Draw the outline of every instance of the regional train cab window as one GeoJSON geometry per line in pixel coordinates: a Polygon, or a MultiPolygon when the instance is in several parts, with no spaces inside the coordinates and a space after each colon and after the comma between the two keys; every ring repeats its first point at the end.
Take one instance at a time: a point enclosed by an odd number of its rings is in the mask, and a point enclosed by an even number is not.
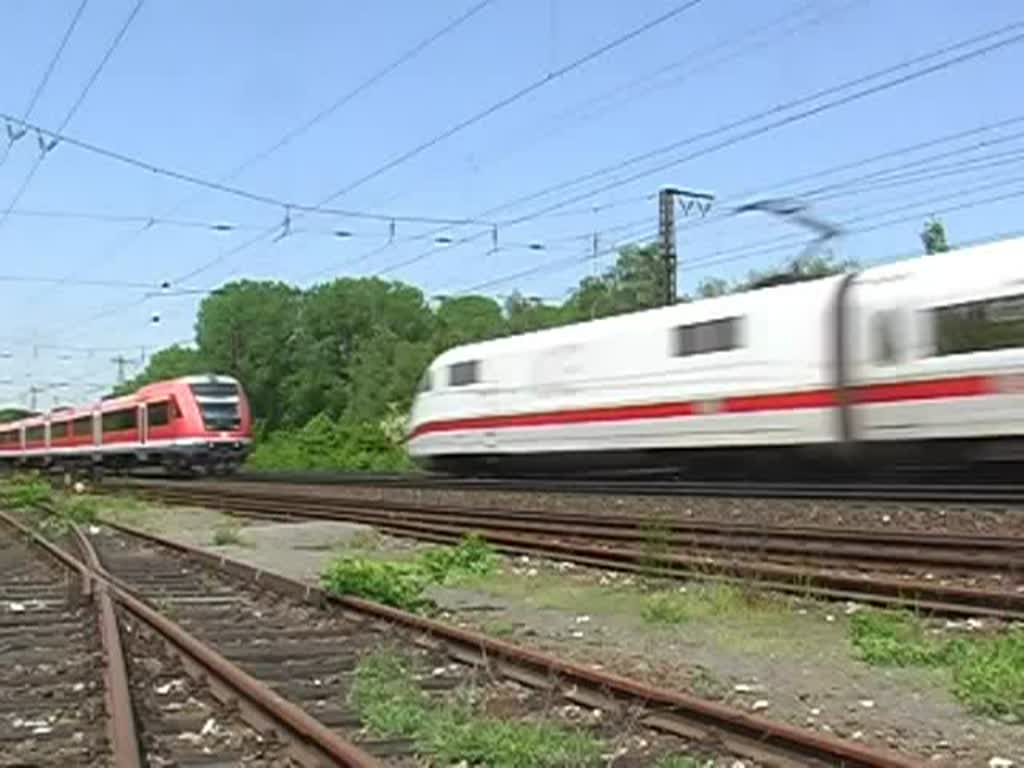
{"type": "Polygon", "coordinates": [[[467,361],[456,363],[449,366],[449,385],[455,387],[460,386],[464,386],[479,382],[480,378],[479,370],[480,366],[479,361],[467,361]]]}
{"type": "Polygon", "coordinates": [[[170,423],[170,403],[166,402],[151,403],[147,405],[147,414],[148,426],[153,427],[163,426],[170,423]]]}
{"type": "Polygon", "coordinates": [[[136,426],[136,408],[129,408],[129,409],[107,412],[102,415],[102,429],[104,433],[134,429],[136,426]]]}
{"type": "Polygon", "coordinates": [[[935,354],[939,356],[1024,347],[1024,294],[932,308],[931,312],[934,324],[935,354]]]}
{"type": "Polygon", "coordinates": [[[84,416],[75,419],[72,423],[72,434],[77,437],[84,436],[92,436],[92,416],[84,416]]]}
{"type": "Polygon", "coordinates": [[[51,439],[58,439],[65,438],[68,433],[68,422],[55,422],[51,424],[51,439]]]}
{"type": "Polygon", "coordinates": [[[673,346],[672,355],[679,357],[733,350],[741,347],[740,334],[741,317],[732,317],[675,327],[672,332],[673,346]]]}

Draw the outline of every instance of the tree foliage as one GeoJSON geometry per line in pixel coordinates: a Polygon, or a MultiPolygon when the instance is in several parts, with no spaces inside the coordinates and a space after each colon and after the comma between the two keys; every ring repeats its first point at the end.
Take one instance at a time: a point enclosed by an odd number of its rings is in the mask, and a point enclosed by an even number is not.
{"type": "MultiPolygon", "coordinates": [[[[419,289],[403,283],[371,278],[340,278],[303,291],[280,282],[242,280],[225,285],[201,302],[196,322],[196,348],[172,346],[153,355],[145,371],[126,385],[125,390],[163,378],[213,371],[237,376],[247,391],[257,424],[257,445],[250,462],[257,467],[387,469],[406,465],[402,443],[403,427],[418,380],[429,361],[441,351],[456,345],[658,306],[664,294],[666,274],[656,245],[624,247],[615,264],[601,274],[583,279],[564,303],[553,303],[515,293],[502,304],[481,294],[443,297],[432,307],[419,289]]],[[[682,296],[684,302],[762,286],[806,280],[840,271],[849,265],[822,257],[800,257],[770,273],[752,272],[743,280],[707,279],[698,286],[695,297],[682,296]]]]}
{"type": "Polygon", "coordinates": [[[945,228],[940,219],[932,218],[925,223],[920,235],[923,245],[927,254],[932,254],[949,251],[945,228]]]}

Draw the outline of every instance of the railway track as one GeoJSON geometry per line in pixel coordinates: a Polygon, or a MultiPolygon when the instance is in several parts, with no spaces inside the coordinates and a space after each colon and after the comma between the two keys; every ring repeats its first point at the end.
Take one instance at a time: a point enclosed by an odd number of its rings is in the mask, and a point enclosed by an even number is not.
{"type": "Polygon", "coordinates": [[[392,534],[450,543],[470,532],[476,532],[507,553],[549,556],[592,566],[679,575],[756,580],[775,589],[841,599],[911,607],[947,614],[980,615],[1024,620],[1024,541],[1005,537],[932,534],[811,527],[776,527],[682,520],[664,515],[639,520],[634,516],[426,505],[361,499],[279,486],[267,488],[226,483],[182,484],[138,481],[107,487],[131,490],[164,502],[199,505],[247,516],[275,519],[329,519],[365,523],[392,534]]]}
{"type": "MultiPolygon", "coordinates": [[[[217,736],[211,748],[223,750],[224,761],[209,764],[300,765],[410,765],[417,748],[406,738],[372,738],[348,702],[359,663],[382,648],[399,648],[407,665],[403,670],[433,708],[442,709],[458,691],[473,690],[475,698],[519,717],[564,718],[598,736],[615,751],[586,764],[652,766],[660,756],[683,749],[723,758],[743,757],[757,765],[803,766],[832,765],[904,768],[920,764],[916,759],[776,722],[712,702],[643,685],[396,610],[352,598],[334,598],[317,589],[227,559],[122,528],[76,537],[84,552],[85,566],[36,536],[31,542],[84,574],[83,583],[93,582],[93,593],[107,593],[115,605],[129,658],[127,668],[144,748],[157,751],[184,733],[217,736]],[[344,746],[343,753],[330,753],[329,740],[344,746]],[[234,725],[230,718],[243,718],[251,731],[234,725]],[[569,713],[588,713],[591,719],[585,723],[569,713]],[[181,712],[198,694],[200,705],[181,712]],[[274,705],[289,713],[275,718],[274,705]]],[[[185,758],[170,756],[179,765],[190,764],[185,758]]],[[[18,524],[4,516],[9,529],[18,524]]]]}
{"type": "Polygon", "coordinates": [[[319,471],[245,471],[231,476],[235,481],[272,484],[291,484],[472,491],[473,490],[585,495],[631,495],[661,497],[681,496],[710,497],[746,497],[788,499],[840,499],[845,500],[947,502],[1007,504],[1024,504],[1024,486],[1009,476],[998,481],[980,483],[968,475],[956,477],[946,473],[912,481],[896,479],[855,482],[848,481],[724,480],[695,481],[663,476],[575,477],[571,479],[553,478],[511,478],[457,477],[414,472],[404,473],[374,473],[319,471]]]}

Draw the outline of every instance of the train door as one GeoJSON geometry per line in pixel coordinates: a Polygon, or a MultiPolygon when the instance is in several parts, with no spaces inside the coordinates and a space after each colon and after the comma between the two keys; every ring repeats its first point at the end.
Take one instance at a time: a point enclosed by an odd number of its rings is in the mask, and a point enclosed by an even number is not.
{"type": "Polygon", "coordinates": [[[149,431],[148,412],[145,404],[140,404],[137,408],[137,419],[140,442],[144,445],[149,441],[149,431]]]}

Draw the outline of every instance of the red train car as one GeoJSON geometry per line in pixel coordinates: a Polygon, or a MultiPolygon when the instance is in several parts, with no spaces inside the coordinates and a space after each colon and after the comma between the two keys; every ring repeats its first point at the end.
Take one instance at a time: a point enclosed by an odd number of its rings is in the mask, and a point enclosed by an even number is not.
{"type": "Polygon", "coordinates": [[[243,388],[234,378],[220,375],[201,375],[158,382],[145,386],[134,393],[78,408],[63,408],[0,425],[0,462],[6,465],[63,469],[69,471],[123,471],[137,467],[160,466],[176,474],[200,471],[221,474],[232,472],[243,462],[251,443],[251,414],[243,388]]]}

